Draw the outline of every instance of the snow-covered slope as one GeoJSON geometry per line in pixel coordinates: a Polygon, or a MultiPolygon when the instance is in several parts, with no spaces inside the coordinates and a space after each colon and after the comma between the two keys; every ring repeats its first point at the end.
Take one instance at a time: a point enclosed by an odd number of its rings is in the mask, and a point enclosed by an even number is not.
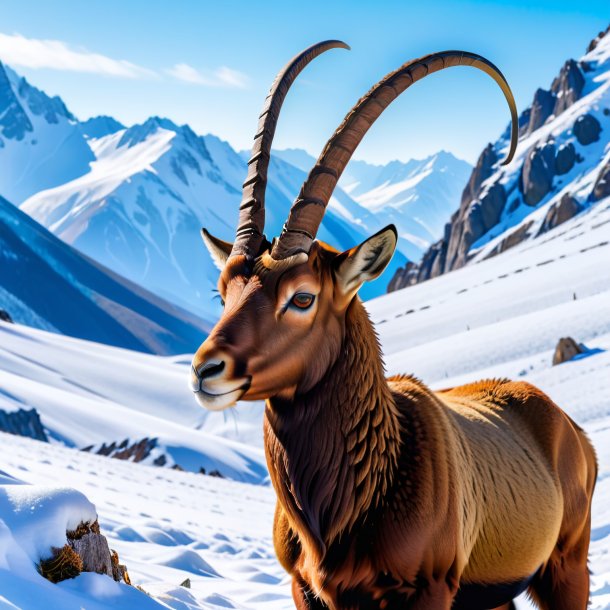
{"type": "MultiPolygon", "coordinates": [[[[356,160],[351,160],[339,182],[340,189],[359,204],[366,212],[362,217],[367,227],[372,228],[376,221],[380,227],[394,222],[401,238],[400,250],[412,261],[419,260],[426,249],[443,235],[444,226],[458,206],[460,195],[472,168],[468,163],[457,158],[450,153],[443,151],[422,160],[411,160],[407,162],[394,161],[385,165],[376,165],[356,160]]],[[[289,149],[276,152],[283,159],[307,172],[316,160],[301,149],[289,149]]]]}
{"type": "MultiPolygon", "coordinates": [[[[594,503],[591,554],[593,610],[610,609],[610,358],[610,198],[604,198],[583,213],[530,242],[524,242],[509,251],[426,282],[368,302],[368,308],[380,334],[389,373],[412,372],[436,388],[489,376],[509,377],[531,381],[546,392],[587,430],[597,450],[600,468],[594,503]],[[556,340],[568,334],[591,348],[584,356],[558,366],[550,366],[556,340]]],[[[96,504],[102,528],[129,568],[132,579],[161,603],[177,610],[232,608],[247,610],[290,610],[290,587],[274,557],[271,539],[274,498],[270,488],[111,460],[51,444],[0,435],[0,462],[3,470],[31,484],[75,487],[96,504]],[[190,590],[177,586],[188,577],[192,581],[190,590]]],[[[185,387],[187,362],[133,354],[25,328],[0,324],[0,366],[1,408],[14,407],[21,401],[38,406],[46,426],[68,433],[75,427],[82,436],[125,426],[135,430],[142,423],[168,445],[179,442],[192,448],[192,426],[201,425],[204,414],[196,409],[185,387]],[[40,353],[48,354],[47,360],[40,363],[40,353]]],[[[109,594],[97,578],[85,575],[60,586],[57,596],[67,587],[84,604],[109,594]]],[[[237,406],[237,440],[243,433],[250,442],[260,424],[261,413],[245,403],[237,406]]],[[[28,608],[22,589],[10,586],[19,568],[0,569],[0,594],[18,607],[28,608]]],[[[223,454],[230,425],[208,413],[202,427],[223,454]]],[[[30,587],[31,596],[48,590],[44,581],[34,579],[30,587]]],[[[112,587],[113,603],[122,608],[121,592],[112,587]]],[[[529,607],[524,600],[519,600],[519,610],[529,607]]],[[[0,537],[0,558],[6,543],[0,537]]]]}
{"type": "Polygon", "coordinates": [[[163,453],[167,458],[166,466],[177,464],[184,469],[197,472],[203,467],[207,472],[218,470],[222,475],[241,480],[261,482],[267,475],[258,432],[262,409],[261,404],[249,405],[237,417],[229,418],[220,413],[205,412],[197,405],[187,384],[190,367],[190,357],[159,357],[52,334],[18,325],[0,323],[0,409],[9,412],[21,409],[36,408],[50,440],[81,449],[93,445],[120,443],[125,439],[136,442],[145,438],[158,440],[156,449],[150,456],[149,463],[163,453]]]}
{"type": "MultiPolygon", "coordinates": [[[[246,163],[228,144],[213,136],[199,137],[187,126],[179,127],[167,119],[153,118],[144,123],[89,141],[96,158],[87,174],[55,188],[36,193],[21,208],[62,239],[108,267],[167,299],[178,303],[207,318],[214,318],[219,312],[219,304],[213,299],[218,273],[202,243],[199,233],[202,226],[224,239],[231,240],[235,229],[243,179],[246,174],[246,163]]],[[[280,160],[274,160],[270,169],[266,208],[268,236],[279,234],[292,201],[304,178],[303,172],[280,160]]],[[[326,216],[319,237],[341,249],[352,247],[369,235],[358,219],[360,210],[355,202],[337,200],[326,216]]],[[[407,259],[399,253],[384,279],[368,288],[367,297],[381,294],[389,277],[407,259]]]]}
{"type": "Polygon", "coordinates": [[[610,193],[610,30],[590,44],[588,52],[579,61],[567,60],[549,90],[537,89],[531,106],[519,118],[519,144],[514,158],[508,166],[501,166],[508,144],[508,129],[497,142],[483,151],[463,193],[460,208],[453,216],[443,238],[426,252],[418,269],[405,276],[404,284],[428,279],[496,254],[525,241],[530,241],[551,228],[578,214],[610,193]]]}
{"type": "Polygon", "coordinates": [[[62,184],[84,174],[89,171],[89,163],[95,159],[75,118],[67,109],[59,97],[51,98],[31,85],[8,67],[0,62],[0,195],[17,205],[36,192],[62,184]]]}
{"type": "Polygon", "coordinates": [[[188,352],[196,348],[210,327],[206,322],[150,293],[89,259],[57,238],[13,205],[0,196],[0,308],[6,310],[14,321],[49,330],[113,345],[160,354],[172,354],[188,352]]]}

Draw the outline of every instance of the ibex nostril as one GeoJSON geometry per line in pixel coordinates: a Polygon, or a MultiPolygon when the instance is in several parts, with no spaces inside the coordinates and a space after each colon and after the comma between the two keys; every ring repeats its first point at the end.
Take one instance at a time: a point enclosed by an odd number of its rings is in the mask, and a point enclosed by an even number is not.
{"type": "Polygon", "coordinates": [[[211,359],[206,361],[198,367],[196,371],[197,377],[201,380],[215,376],[223,371],[225,367],[225,361],[211,359]]]}

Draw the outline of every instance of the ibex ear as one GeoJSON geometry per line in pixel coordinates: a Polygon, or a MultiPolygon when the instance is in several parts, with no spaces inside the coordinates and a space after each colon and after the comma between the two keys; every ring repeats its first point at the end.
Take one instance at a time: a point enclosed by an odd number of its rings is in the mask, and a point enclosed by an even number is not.
{"type": "Polygon", "coordinates": [[[227,260],[232,250],[233,245],[230,243],[222,240],[213,236],[204,228],[202,228],[201,233],[204,243],[207,248],[216,267],[221,271],[224,269],[227,260]]]}
{"type": "Polygon", "coordinates": [[[389,225],[356,247],[344,252],[337,257],[336,262],[335,274],[340,291],[347,296],[355,294],[365,281],[376,279],[384,270],[393,256],[397,243],[397,232],[394,225],[389,225]]]}

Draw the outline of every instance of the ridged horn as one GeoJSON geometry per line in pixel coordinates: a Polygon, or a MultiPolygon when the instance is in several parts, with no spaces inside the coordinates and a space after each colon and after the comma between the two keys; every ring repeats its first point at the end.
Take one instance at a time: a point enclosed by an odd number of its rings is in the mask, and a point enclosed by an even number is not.
{"type": "Polygon", "coordinates": [[[330,40],[315,44],[295,56],[277,75],[262,108],[249,162],[247,178],[244,183],[236,237],[230,256],[241,254],[249,258],[257,257],[262,243],[265,219],[265,194],[272,142],[281,108],[289,89],[302,70],[315,58],[326,51],[335,48],[350,49],[346,43],[336,40],[330,40]]]}
{"type": "Polygon", "coordinates": [[[515,153],[518,137],[517,111],[513,96],[507,81],[496,66],[479,55],[462,51],[446,51],[429,55],[408,62],[379,81],[367,94],[363,96],[346,116],[342,123],[330,139],[302,187],[298,196],[291,208],[287,222],[272,251],[272,258],[281,259],[300,252],[308,252],[315,237],[329,201],[340,177],[357,147],[368,130],[389,104],[414,83],[430,74],[450,67],[463,65],[475,67],[489,74],[500,87],[510,108],[512,124],[510,149],[504,164],[509,163],[515,153]]]}

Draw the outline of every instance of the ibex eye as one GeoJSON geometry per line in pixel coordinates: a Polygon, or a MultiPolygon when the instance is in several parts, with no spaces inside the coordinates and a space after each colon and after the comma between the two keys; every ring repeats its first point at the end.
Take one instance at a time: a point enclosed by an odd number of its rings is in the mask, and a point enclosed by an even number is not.
{"type": "Polygon", "coordinates": [[[315,296],[311,294],[307,293],[296,293],[292,298],[291,305],[299,309],[304,310],[309,309],[315,300],[315,296]]]}

